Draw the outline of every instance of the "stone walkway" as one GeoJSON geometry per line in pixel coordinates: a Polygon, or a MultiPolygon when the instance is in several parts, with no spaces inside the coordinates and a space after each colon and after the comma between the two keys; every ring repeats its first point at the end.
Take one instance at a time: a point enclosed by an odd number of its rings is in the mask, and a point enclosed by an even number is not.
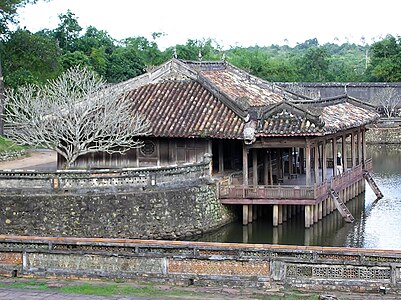
{"type": "Polygon", "coordinates": [[[83,295],[69,294],[65,294],[49,291],[34,291],[19,289],[14,289],[0,288],[0,300],[39,300],[43,299],[50,300],[54,299],[61,300],[112,300],[110,299],[119,300],[140,300],[149,299],[153,300],[158,299],[163,299],[161,298],[154,298],[132,297],[109,297],[99,296],[83,295]]]}

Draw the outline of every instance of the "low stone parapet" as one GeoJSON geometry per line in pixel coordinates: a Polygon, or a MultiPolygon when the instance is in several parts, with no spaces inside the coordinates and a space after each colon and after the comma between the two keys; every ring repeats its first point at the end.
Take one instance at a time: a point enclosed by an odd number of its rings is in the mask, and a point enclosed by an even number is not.
{"type": "Polygon", "coordinates": [[[377,293],[384,288],[389,293],[401,293],[401,251],[319,247],[213,243],[120,239],[56,238],[5,236],[0,236],[0,273],[4,275],[30,276],[34,275],[49,276],[68,276],[92,278],[106,277],[111,278],[132,278],[152,280],[184,281],[190,284],[202,285],[206,284],[218,286],[225,285],[246,286],[307,288],[314,290],[335,290],[377,293]]]}
{"type": "Polygon", "coordinates": [[[36,193],[47,193],[57,191],[72,192],[76,193],[100,190],[117,191],[129,191],[137,189],[142,189],[150,186],[154,187],[175,186],[183,185],[210,177],[210,167],[209,163],[199,163],[179,166],[160,167],[115,169],[87,170],[60,170],[53,172],[47,172],[31,170],[2,170],[0,173],[0,190],[4,192],[14,192],[18,193],[22,190],[29,190],[36,193]]]}

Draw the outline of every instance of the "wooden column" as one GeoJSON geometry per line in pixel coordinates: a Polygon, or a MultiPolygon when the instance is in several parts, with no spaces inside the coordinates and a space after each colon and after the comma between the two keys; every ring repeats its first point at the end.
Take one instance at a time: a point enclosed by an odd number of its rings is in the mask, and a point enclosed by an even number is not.
{"type": "Polygon", "coordinates": [[[273,174],[272,159],[271,152],[270,150],[268,155],[269,165],[269,181],[270,183],[268,184],[273,185],[273,174]]]}
{"type": "Polygon", "coordinates": [[[322,147],[322,181],[323,183],[326,179],[327,171],[327,147],[326,140],[323,140],[322,147]]]}
{"type": "Polygon", "coordinates": [[[273,226],[278,226],[279,216],[279,209],[277,204],[276,204],[274,205],[273,206],[273,226]]]}
{"type": "Polygon", "coordinates": [[[248,205],[244,204],[243,207],[243,218],[242,223],[243,225],[247,225],[248,223],[248,205]]]}
{"type": "Polygon", "coordinates": [[[333,176],[336,176],[337,174],[337,137],[334,137],[332,140],[332,144],[333,160],[333,176]]]}
{"type": "Polygon", "coordinates": [[[248,155],[249,149],[246,148],[244,144],[243,146],[243,185],[246,186],[248,185],[248,155]]]}
{"type": "Polygon", "coordinates": [[[252,148],[252,156],[253,178],[253,186],[257,186],[258,184],[258,162],[257,157],[258,153],[258,149],[254,148],[253,150],[252,148]]]}
{"type": "Polygon", "coordinates": [[[252,223],[253,219],[253,205],[251,204],[249,205],[248,206],[248,223],[252,223]]]}
{"type": "Polygon", "coordinates": [[[344,173],[347,169],[347,153],[346,149],[347,151],[346,144],[346,136],[344,133],[342,136],[342,157],[343,171],[344,173]]]}
{"type": "Polygon", "coordinates": [[[278,224],[282,224],[283,222],[283,205],[278,205],[279,212],[278,215],[278,224]]]}
{"type": "Polygon", "coordinates": [[[263,159],[264,173],[264,177],[263,179],[264,185],[268,185],[269,183],[269,164],[268,155],[265,149],[263,152],[263,159]]]}
{"type": "Polygon", "coordinates": [[[223,148],[223,141],[221,140],[219,140],[218,147],[218,152],[219,158],[218,156],[219,166],[219,173],[225,172],[224,171],[224,165],[223,148]]]}
{"type": "Polygon", "coordinates": [[[358,129],[357,136],[357,144],[358,160],[358,164],[361,164],[362,162],[362,144],[361,133],[360,129],[358,129]]]}
{"type": "Polygon", "coordinates": [[[318,218],[320,221],[323,217],[323,202],[322,202],[318,204],[318,218]]]}
{"type": "Polygon", "coordinates": [[[366,130],[364,129],[361,131],[362,135],[362,159],[363,165],[367,159],[366,152],[366,130]]]}
{"type": "Polygon", "coordinates": [[[315,175],[315,184],[319,184],[320,183],[319,168],[319,157],[320,153],[319,149],[319,145],[318,142],[314,148],[314,157],[315,175]]]}
{"type": "Polygon", "coordinates": [[[352,163],[352,167],[355,167],[356,165],[356,153],[355,136],[355,132],[352,132],[351,135],[351,151],[352,163]]]}
{"type": "Polygon", "coordinates": [[[319,210],[318,205],[314,205],[313,210],[314,213],[313,218],[314,223],[318,222],[319,218],[319,210]]]}
{"type": "Polygon", "coordinates": [[[287,221],[288,213],[287,205],[282,205],[283,209],[282,208],[283,214],[282,212],[283,217],[282,218],[283,222],[286,222],[287,221]]]}
{"type": "Polygon", "coordinates": [[[304,172],[304,148],[299,148],[299,162],[300,174],[303,174],[304,172]]]}
{"type": "Polygon", "coordinates": [[[310,205],[306,205],[304,210],[305,220],[305,228],[310,228],[311,222],[311,213],[310,209],[311,207],[310,205]]]}
{"type": "Polygon", "coordinates": [[[306,185],[311,185],[311,166],[310,162],[311,158],[311,151],[309,142],[307,142],[305,150],[306,168],[306,185]]]}
{"type": "Polygon", "coordinates": [[[290,175],[294,173],[293,168],[293,148],[290,148],[289,159],[289,178],[291,178],[290,175]]]}

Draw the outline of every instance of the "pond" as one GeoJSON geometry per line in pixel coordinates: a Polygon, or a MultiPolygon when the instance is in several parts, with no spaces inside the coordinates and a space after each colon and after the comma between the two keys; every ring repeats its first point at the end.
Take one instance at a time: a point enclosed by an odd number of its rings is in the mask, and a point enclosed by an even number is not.
{"type": "Polygon", "coordinates": [[[373,177],[384,195],[378,202],[374,194],[367,183],[365,193],[347,203],[347,206],[355,218],[355,222],[351,224],[345,222],[337,211],[324,218],[309,229],[305,229],[302,214],[277,227],[273,227],[270,220],[257,220],[247,226],[243,226],[240,221],[229,224],[212,233],[206,234],[198,238],[199,241],[224,242],[264,243],[272,244],[331,246],[385,249],[394,249],[401,250],[401,145],[368,145],[368,157],[372,157],[374,169],[373,177]]]}

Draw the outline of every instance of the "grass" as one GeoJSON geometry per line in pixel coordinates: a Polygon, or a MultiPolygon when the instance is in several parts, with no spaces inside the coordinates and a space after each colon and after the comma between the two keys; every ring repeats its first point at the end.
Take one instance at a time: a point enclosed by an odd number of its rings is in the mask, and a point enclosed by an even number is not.
{"type": "Polygon", "coordinates": [[[27,281],[22,279],[15,279],[14,282],[0,282],[0,288],[14,288],[32,290],[49,290],[62,293],[99,296],[136,296],[140,297],[153,296],[183,296],[193,297],[202,294],[192,291],[184,290],[180,287],[167,289],[163,290],[150,284],[138,284],[116,283],[105,282],[103,283],[98,283],[66,281],[57,281],[57,284],[54,284],[54,281],[50,283],[46,281],[39,280],[31,280],[27,281]]]}
{"type": "Polygon", "coordinates": [[[1,136],[0,137],[0,153],[9,152],[20,151],[26,149],[26,147],[17,145],[13,142],[1,136]]]}
{"type": "Polygon", "coordinates": [[[114,296],[121,296],[151,297],[167,299],[229,299],[248,299],[271,300],[318,300],[320,296],[316,293],[308,293],[292,290],[279,291],[270,293],[260,290],[237,290],[233,293],[228,293],[221,288],[211,288],[195,286],[188,287],[168,285],[157,285],[152,283],[134,282],[121,282],[99,281],[94,282],[67,280],[46,280],[38,279],[10,278],[3,280],[0,276],[0,288],[16,288],[28,290],[44,290],[62,293],[109,297],[114,296]]]}

